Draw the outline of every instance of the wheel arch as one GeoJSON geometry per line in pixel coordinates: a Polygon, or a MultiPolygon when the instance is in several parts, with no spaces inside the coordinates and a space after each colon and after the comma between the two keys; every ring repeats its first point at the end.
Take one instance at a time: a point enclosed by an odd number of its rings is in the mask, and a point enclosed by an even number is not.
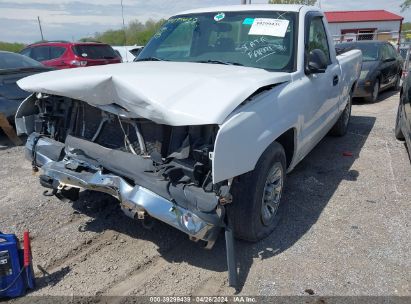
{"type": "MultiPolygon", "coordinates": [[[[251,145],[243,145],[243,149],[239,148],[237,143],[224,142],[224,140],[219,140],[219,136],[217,136],[216,145],[214,151],[213,159],[212,163],[213,181],[215,183],[241,175],[254,169],[257,163],[266,150],[275,142],[279,143],[283,147],[286,158],[286,169],[288,170],[294,162],[297,149],[297,127],[288,127],[277,133],[274,133],[266,130],[259,136],[247,136],[247,138],[257,140],[251,145]]],[[[223,134],[223,136],[228,139],[233,137],[227,134],[223,134]]],[[[247,140],[244,136],[244,142],[251,142],[253,141],[247,140]]]]}
{"type": "Polygon", "coordinates": [[[283,148],[285,152],[286,158],[286,169],[290,168],[290,166],[295,156],[295,152],[296,150],[295,148],[297,144],[297,139],[296,135],[297,133],[296,128],[290,128],[282,134],[276,139],[273,142],[275,141],[282,145],[283,148]]]}

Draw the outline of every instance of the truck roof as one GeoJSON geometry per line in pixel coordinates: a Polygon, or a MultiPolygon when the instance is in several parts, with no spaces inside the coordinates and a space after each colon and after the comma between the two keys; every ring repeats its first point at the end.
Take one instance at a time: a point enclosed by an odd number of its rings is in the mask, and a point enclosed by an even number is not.
{"type": "MultiPolygon", "coordinates": [[[[239,11],[282,11],[299,12],[304,5],[286,5],[264,4],[252,4],[250,5],[238,5],[222,6],[202,8],[189,10],[178,13],[177,15],[181,15],[198,13],[211,12],[216,12],[239,11]]],[[[310,7],[314,10],[319,10],[318,7],[310,7]]]]}

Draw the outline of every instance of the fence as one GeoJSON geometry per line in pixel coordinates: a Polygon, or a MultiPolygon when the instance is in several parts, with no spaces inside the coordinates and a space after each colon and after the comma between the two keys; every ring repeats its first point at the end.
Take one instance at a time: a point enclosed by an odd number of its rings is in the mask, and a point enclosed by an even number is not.
{"type": "Polygon", "coordinates": [[[411,29],[406,31],[390,31],[384,32],[366,31],[355,33],[346,33],[332,36],[335,43],[348,42],[354,41],[369,40],[375,40],[388,41],[396,45],[401,44],[411,44],[411,29]]]}

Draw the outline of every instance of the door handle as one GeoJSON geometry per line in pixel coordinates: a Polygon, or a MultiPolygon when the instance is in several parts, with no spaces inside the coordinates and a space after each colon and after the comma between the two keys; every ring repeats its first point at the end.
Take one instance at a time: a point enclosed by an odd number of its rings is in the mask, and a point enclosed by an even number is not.
{"type": "Polygon", "coordinates": [[[333,86],[336,86],[338,84],[339,80],[339,79],[338,75],[334,75],[333,80],[333,86]]]}

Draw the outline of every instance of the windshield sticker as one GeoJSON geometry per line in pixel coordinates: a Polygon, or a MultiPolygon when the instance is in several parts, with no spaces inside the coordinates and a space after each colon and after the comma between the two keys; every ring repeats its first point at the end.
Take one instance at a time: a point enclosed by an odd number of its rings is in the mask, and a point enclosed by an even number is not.
{"type": "Polygon", "coordinates": [[[286,51],[285,50],[284,46],[280,45],[276,45],[271,43],[264,37],[260,37],[251,41],[247,41],[240,46],[242,53],[248,56],[250,60],[257,62],[271,55],[279,53],[286,51]]]}
{"type": "Polygon", "coordinates": [[[158,30],[154,35],[153,38],[157,39],[161,37],[162,34],[166,31],[167,31],[168,28],[165,26],[164,26],[158,30]]]}
{"type": "Polygon", "coordinates": [[[248,34],[251,35],[262,35],[278,37],[285,37],[286,32],[289,24],[289,20],[278,19],[264,18],[255,18],[253,23],[248,34]]]}
{"type": "Polygon", "coordinates": [[[195,17],[180,17],[176,18],[170,19],[166,22],[169,23],[184,23],[182,22],[191,23],[195,23],[199,20],[195,17]]]}
{"type": "Polygon", "coordinates": [[[224,19],[225,17],[225,13],[220,13],[214,16],[214,20],[218,22],[224,19]]]}
{"type": "Polygon", "coordinates": [[[245,18],[242,24],[245,25],[252,25],[254,21],[254,18],[245,18]]]}

